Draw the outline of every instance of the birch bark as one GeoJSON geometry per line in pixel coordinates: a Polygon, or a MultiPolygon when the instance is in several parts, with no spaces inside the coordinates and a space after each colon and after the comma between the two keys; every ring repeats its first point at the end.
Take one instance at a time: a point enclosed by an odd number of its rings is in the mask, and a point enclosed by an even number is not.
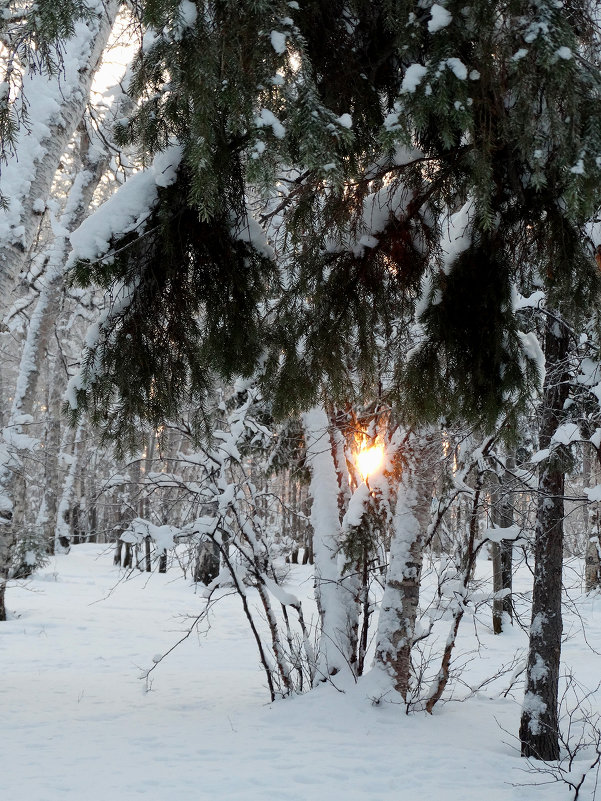
{"type": "Polygon", "coordinates": [[[317,667],[318,681],[349,669],[353,674],[356,668],[359,607],[356,596],[345,583],[343,572],[344,558],[341,552],[342,527],[340,518],[339,501],[340,490],[330,434],[330,423],[323,407],[317,407],[303,416],[307,455],[307,462],[311,472],[310,492],[311,502],[311,518],[315,564],[315,592],[321,623],[321,634],[317,667]]]}
{"type": "Polygon", "coordinates": [[[424,432],[413,437],[409,444],[411,451],[403,477],[397,501],[386,584],[378,624],[376,654],[376,666],[380,667],[391,677],[394,687],[406,701],[409,692],[411,675],[411,650],[414,642],[419,598],[424,543],[428,527],[435,478],[434,463],[433,438],[424,432]]]}
{"type": "Polygon", "coordinates": [[[119,4],[116,0],[104,3],[99,0],[90,0],[90,7],[96,13],[87,23],[76,22],[74,35],[64,43],[60,76],[35,73],[26,77],[21,91],[29,106],[31,121],[27,127],[22,125],[14,143],[15,155],[3,168],[0,177],[0,194],[8,198],[8,206],[0,211],[0,311],[9,303],[10,295],[34,241],[40,219],[40,204],[49,194],[59,163],[85,111],[93,78],[107,44],[116,16],[119,4]]]}
{"type": "MultiPolygon", "coordinates": [[[[87,215],[92,197],[106,165],[106,157],[90,156],[88,147],[84,146],[82,156],[82,168],[75,178],[58,225],[58,232],[48,250],[46,258],[46,270],[42,288],[29,325],[22,352],[10,415],[2,434],[3,446],[0,450],[0,620],[6,620],[5,594],[19,522],[23,517],[22,507],[24,500],[22,465],[19,452],[37,447],[36,441],[25,435],[23,426],[32,419],[37,394],[38,378],[52,327],[58,316],[63,285],[65,264],[70,250],[69,233],[77,227],[87,215]],[[14,503],[21,498],[22,504],[14,503]]],[[[51,487],[48,493],[47,515],[52,512],[56,504],[56,492],[53,500],[51,487]]],[[[55,393],[63,388],[57,373],[54,377],[55,393]]],[[[49,525],[54,526],[54,516],[49,525]]]]}

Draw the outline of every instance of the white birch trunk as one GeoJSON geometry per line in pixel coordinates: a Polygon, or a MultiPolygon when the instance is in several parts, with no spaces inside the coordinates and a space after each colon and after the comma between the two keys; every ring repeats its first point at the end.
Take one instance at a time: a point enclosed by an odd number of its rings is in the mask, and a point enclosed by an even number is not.
{"type": "Polygon", "coordinates": [[[8,201],[8,208],[0,210],[0,311],[9,304],[10,295],[38,230],[40,217],[62,156],[85,111],[92,80],[108,41],[118,9],[118,1],[110,0],[105,4],[95,0],[90,0],[90,7],[97,13],[90,21],[75,23],[75,34],[63,45],[63,68],[59,75],[32,74],[25,77],[22,91],[29,108],[30,124],[26,127],[22,125],[15,142],[15,156],[2,169],[0,177],[0,192],[8,201]]]}
{"type": "Polygon", "coordinates": [[[58,507],[57,519],[55,529],[55,549],[65,548],[71,539],[71,526],[69,520],[69,515],[73,505],[73,498],[81,451],[81,445],[84,425],[82,420],[77,428],[73,445],[73,450],[70,460],[69,468],[63,486],[60,501],[58,507]]]}
{"type": "Polygon", "coordinates": [[[311,472],[310,492],[315,566],[315,592],[321,623],[321,634],[317,667],[317,680],[345,671],[353,672],[356,661],[356,636],[359,610],[357,600],[345,585],[343,573],[344,557],[340,552],[342,533],[338,502],[340,489],[338,482],[330,435],[328,418],[323,408],[317,406],[303,417],[308,464],[311,472]]]}
{"type": "Polygon", "coordinates": [[[3,446],[0,450],[0,620],[5,619],[4,597],[11,566],[12,556],[19,521],[23,518],[22,504],[14,504],[19,498],[24,502],[25,494],[19,453],[37,447],[37,441],[24,434],[23,426],[27,421],[31,421],[36,399],[39,373],[46,350],[51,329],[58,314],[63,285],[65,264],[70,250],[69,233],[78,226],[86,215],[95,189],[105,165],[104,159],[86,160],[83,169],[79,172],[69,193],[58,227],[59,232],[48,249],[46,271],[41,291],[29,325],[22,352],[12,406],[7,424],[2,433],[3,446]]]}
{"type": "Polygon", "coordinates": [[[411,650],[414,642],[418,607],[424,542],[427,534],[435,478],[431,440],[425,435],[413,437],[411,460],[408,468],[404,473],[397,500],[386,585],[378,621],[375,666],[382,668],[389,676],[395,689],[406,700],[410,689],[411,669],[411,650]]]}

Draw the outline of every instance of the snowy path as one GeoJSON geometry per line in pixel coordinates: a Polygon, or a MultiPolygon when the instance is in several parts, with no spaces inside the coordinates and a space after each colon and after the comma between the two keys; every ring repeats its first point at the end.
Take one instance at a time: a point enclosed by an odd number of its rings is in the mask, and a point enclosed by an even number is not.
{"type": "MultiPolygon", "coordinates": [[[[509,734],[518,728],[519,704],[487,690],[467,702],[446,704],[432,717],[418,714],[407,718],[398,706],[370,703],[370,677],[344,694],[326,686],[310,694],[269,705],[254,647],[235,598],[224,598],[207,638],[193,636],[156,669],[151,692],[145,692],[139,670],[152,664],[153,655],[170,647],[186,624],[181,616],[199,611],[204,601],[175,572],[150,578],[140,575],[109,593],[118,576],[107,553],[96,558],[98,546],[77,546],[68,557],[59,557],[25,588],[12,588],[7,605],[18,614],[0,629],[0,659],[3,732],[0,762],[0,799],[13,801],[127,801],[141,797],[149,801],[334,801],[412,801],[418,797],[447,801],[533,801],[570,798],[564,786],[553,785],[540,788],[515,786],[532,782],[509,734]]],[[[586,683],[601,674],[601,658],[584,649],[575,626],[565,650],[586,683]]],[[[506,661],[524,638],[520,632],[488,639],[486,656],[472,669],[486,672],[484,662],[506,661]]],[[[588,602],[588,638],[601,644],[601,601],[588,602]]]]}

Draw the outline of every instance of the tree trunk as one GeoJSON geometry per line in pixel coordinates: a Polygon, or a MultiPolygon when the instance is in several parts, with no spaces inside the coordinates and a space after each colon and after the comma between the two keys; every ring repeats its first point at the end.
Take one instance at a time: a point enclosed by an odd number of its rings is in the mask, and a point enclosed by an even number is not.
{"type": "Polygon", "coordinates": [[[601,552],[599,536],[599,512],[595,511],[595,522],[588,536],[585,559],[585,584],[586,592],[590,592],[601,588],[601,552]]]}
{"type": "Polygon", "coordinates": [[[116,566],[121,566],[122,560],[123,545],[125,545],[121,539],[118,539],[115,544],[114,554],[113,559],[113,564],[116,566]]]}
{"type": "Polygon", "coordinates": [[[424,543],[430,516],[430,510],[435,478],[432,441],[425,435],[417,436],[413,440],[410,466],[404,473],[396,508],[390,554],[390,562],[378,624],[376,654],[376,663],[388,673],[392,680],[394,687],[406,701],[409,692],[411,673],[411,650],[414,643],[419,596],[424,543]]]}
{"type": "Polygon", "coordinates": [[[56,553],[56,544],[54,536],[58,505],[58,497],[60,480],[59,457],[61,450],[61,405],[64,388],[66,384],[66,374],[59,364],[59,354],[55,353],[51,358],[49,354],[49,384],[47,406],[44,451],[44,479],[43,498],[42,502],[46,512],[43,524],[44,538],[48,552],[56,553]]]}
{"type": "MultiPolygon", "coordinates": [[[[47,263],[44,283],[29,325],[22,351],[18,376],[8,425],[3,436],[7,447],[5,456],[0,463],[0,570],[0,598],[4,598],[5,588],[10,572],[13,551],[16,541],[17,523],[21,518],[21,509],[14,507],[14,500],[25,494],[25,488],[21,486],[24,481],[17,452],[24,447],[20,420],[26,419],[22,415],[31,415],[34,407],[39,374],[45,356],[53,324],[58,314],[63,283],[65,262],[70,249],[68,232],[78,226],[87,214],[93,193],[99,181],[107,159],[98,159],[97,153],[89,157],[89,143],[82,135],[81,152],[81,168],[70,190],[60,221],[64,233],[57,236],[47,251],[47,263]]],[[[49,485],[49,497],[46,503],[47,513],[54,533],[56,521],[52,513],[56,507],[56,483],[52,481],[49,485]]],[[[45,456],[56,472],[58,454],[54,457],[45,456]]],[[[0,620],[4,620],[3,614],[4,604],[3,600],[0,604],[0,620]]],[[[59,536],[68,536],[62,530],[59,536]]],[[[55,374],[54,381],[59,379],[55,374]]]]}
{"type": "Polygon", "coordinates": [[[321,624],[321,632],[316,679],[321,680],[344,670],[356,671],[358,621],[359,609],[355,594],[344,584],[345,578],[342,574],[340,554],[341,538],[341,525],[339,505],[340,490],[330,436],[330,423],[323,408],[318,407],[303,416],[307,454],[307,463],[311,471],[310,495],[315,563],[315,593],[321,624]]]}
{"type": "MultiPolygon", "coordinates": [[[[597,503],[592,507],[588,504],[583,505],[583,526],[586,544],[585,559],[585,584],[586,592],[590,592],[601,587],[601,550],[599,546],[599,509],[597,503]]],[[[592,470],[591,447],[585,442],[583,448],[583,473],[582,480],[585,487],[590,486],[592,470]]]]}
{"type": "Polygon", "coordinates": [[[220,567],[220,553],[219,546],[211,540],[205,539],[198,543],[196,553],[193,576],[194,582],[208,585],[219,575],[220,567]]]}
{"type": "Polygon", "coordinates": [[[114,0],[108,0],[100,14],[94,15],[86,24],[86,34],[82,36],[80,31],[62,44],[64,66],[58,75],[35,73],[24,76],[22,93],[24,98],[33,100],[36,104],[30,108],[28,126],[22,125],[15,143],[15,156],[2,168],[2,184],[11,188],[7,208],[0,210],[0,309],[7,305],[13,288],[35,238],[41,216],[36,209],[37,200],[48,196],[61,159],[85,111],[93,78],[103,54],[115,20],[119,4],[114,0]]]}
{"type": "Polygon", "coordinates": [[[72,453],[70,459],[69,469],[64,481],[58,508],[55,532],[55,545],[63,540],[79,542],[79,510],[73,502],[74,491],[79,459],[81,455],[82,447],[81,443],[83,435],[84,423],[80,421],[75,434],[72,453]]]}
{"type": "Polygon", "coordinates": [[[125,555],[123,561],[123,569],[133,568],[133,548],[131,543],[125,543],[125,555]]]}
{"type": "MultiPolygon", "coordinates": [[[[493,630],[495,634],[500,634],[503,629],[503,622],[504,618],[510,622],[512,618],[512,602],[511,598],[512,582],[513,540],[503,540],[499,543],[491,543],[491,549],[493,568],[493,593],[499,593],[506,591],[502,598],[494,598],[493,603],[493,630]]],[[[493,489],[492,508],[492,521],[494,526],[498,528],[507,528],[513,525],[513,501],[511,493],[506,489],[507,477],[504,472],[498,479],[498,485],[493,489]]],[[[511,457],[507,457],[507,466],[511,467],[514,461],[511,457]]]]}
{"type": "MultiPolygon", "coordinates": [[[[533,597],[525,696],[519,733],[522,755],[548,761],[558,759],[560,755],[558,724],[558,689],[562,627],[562,612],[561,608],[565,469],[560,446],[554,450],[541,466],[539,476],[539,498],[535,531],[535,559],[533,597]]],[[[541,450],[550,448],[553,435],[561,422],[565,402],[568,396],[569,376],[566,371],[569,342],[566,327],[549,313],[545,333],[546,378],[544,383],[542,416],[539,441],[541,450]]]]}
{"type": "Polygon", "coordinates": [[[152,561],[151,554],[152,544],[150,535],[145,536],[144,545],[145,567],[145,572],[152,573],[152,561]]]}

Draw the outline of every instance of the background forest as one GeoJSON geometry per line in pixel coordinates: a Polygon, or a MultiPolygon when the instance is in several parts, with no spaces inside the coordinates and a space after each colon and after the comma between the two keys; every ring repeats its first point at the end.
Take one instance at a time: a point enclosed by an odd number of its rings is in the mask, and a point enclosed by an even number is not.
{"type": "MultiPolygon", "coordinates": [[[[599,301],[601,297],[601,37],[598,3],[518,0],[344,2],[256,0],[118,2],[3,0],[1,31],[0,171],[0,620],[18,620],[20,590],[53,565],[100,552],[115,581],[156,572],[181,579],[203,599],[187,633],[215,620],[234,595],[271,701],[313,690],[365,686],[374,705],[391,702],[407,713],[432,713],[458,693],[464,699],[495,682],[520,695],[521,721],[508,722],[523,758],[577,795],[601,760],[598,697],[561,663],[565,613],[585,621],[601,584],[601,382],[599,301]],[[482,639],[506,638],[504,658],[474,684],[464,673],[470,661],[460,641],[464,627],[476,632],[469,653],[476,654],[482,639]],[[516,645],[512,626],[528,641],[516,645]]],[[[168,645],[144,675],[159,673],[168,645]]]]}

